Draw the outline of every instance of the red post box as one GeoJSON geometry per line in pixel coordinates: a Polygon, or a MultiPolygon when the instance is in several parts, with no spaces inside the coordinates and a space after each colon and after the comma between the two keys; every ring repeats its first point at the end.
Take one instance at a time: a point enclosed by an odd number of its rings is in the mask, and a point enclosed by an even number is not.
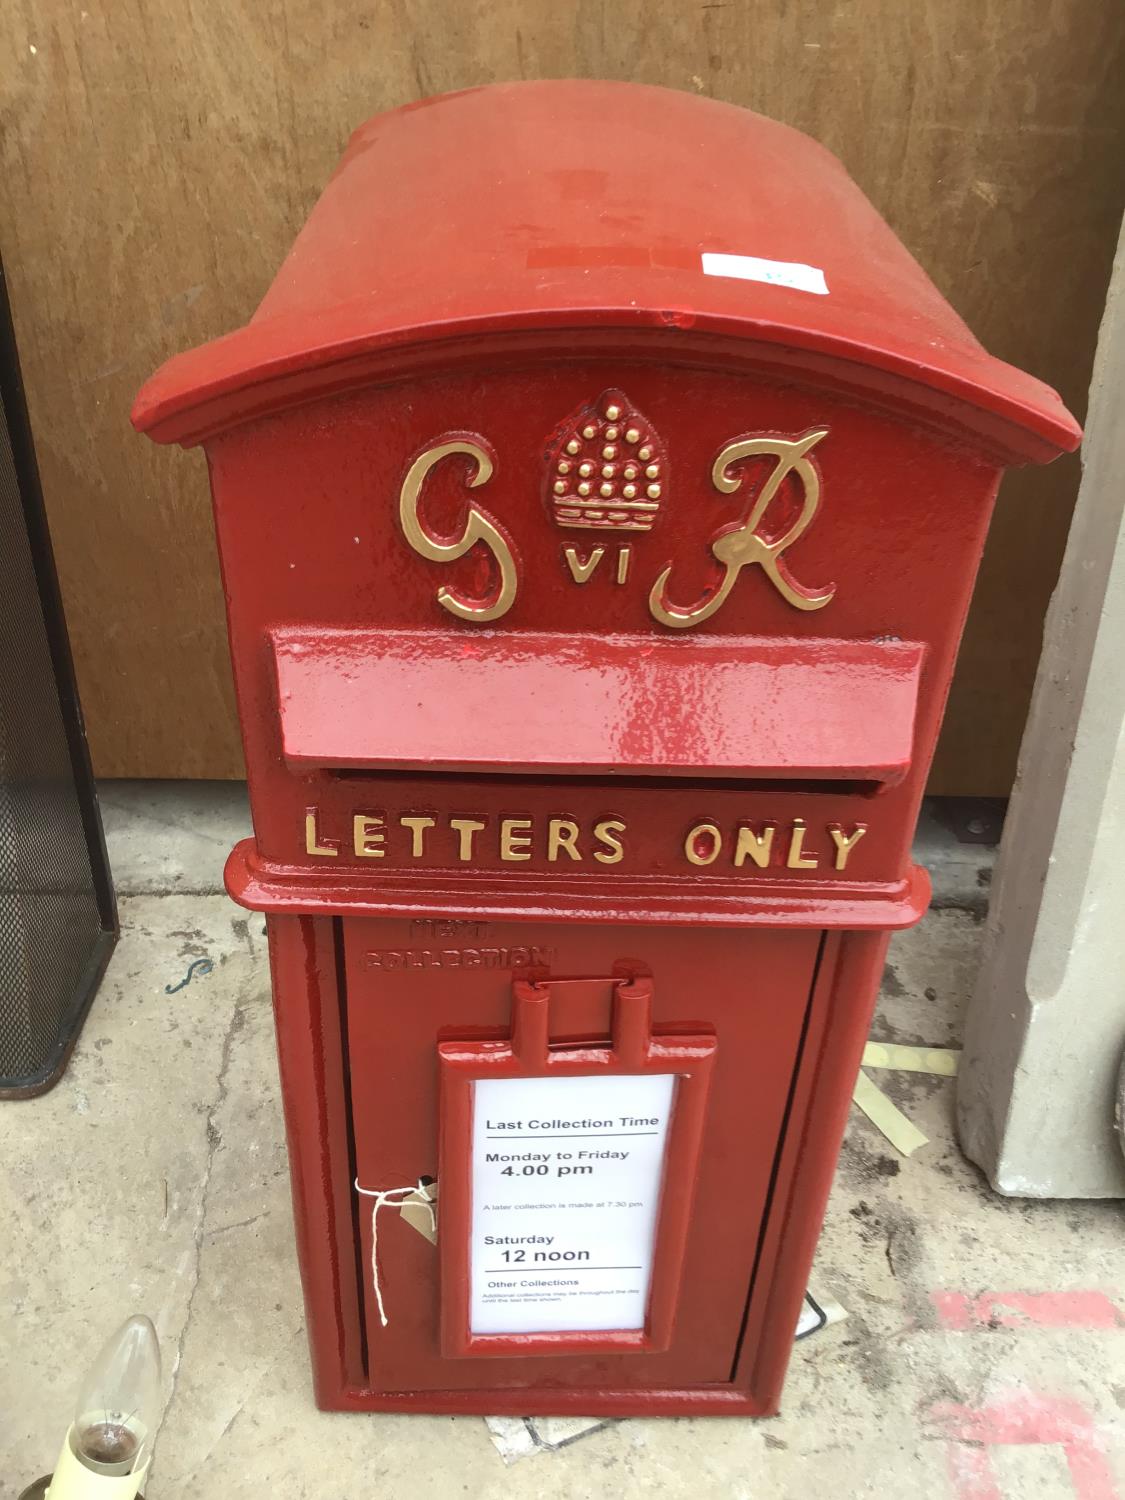
{"type": "Polygon", "coordinates": [[[774,1412],[889,938],[926,910],[927,876],[910,862],[911,838],[998,479],[1006,464],[1045,461],[1078,443],[1079,430],[1052,391],[985,353],[831,155],[796,131],[724,104],[652,88],[570,81],[471,89],[378,116],[358,131],[263,303],[246,328],[169,362],[141,391],[133,421],[158,441],[204,446],[210,468],[255,829],[227,865],[230,894],[267,918],[298,1233],[318,1401],[331,1408],[494,1413],[774,1412]],[[437,1196],[436,1244],[420,1209],[402,1203],[437,1196]]]}

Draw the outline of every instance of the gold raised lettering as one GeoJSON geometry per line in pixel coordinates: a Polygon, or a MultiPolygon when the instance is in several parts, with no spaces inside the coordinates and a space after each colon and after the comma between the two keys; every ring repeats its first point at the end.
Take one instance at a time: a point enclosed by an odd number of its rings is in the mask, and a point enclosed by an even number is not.
{"type": "Polygon", "coordinates": [[[620,863],[624,856],[624,847],[620,835],[624,834],[627,826],[625,822],[611,819],[599,821],[594,827],[594,836],[607,846],[606,850],[594,850],[593,858],[600,863],[610,865],[620,863]]]}
{"type": "Polygon", "coordinates": [[[411,830],[412,840],[412,857],[421,858],[424,852],[424,840],[425,830],[434,826],[436,821],[432,817],[411,815],[398,818],[400,825],[411,830]]]}
{"type": "Polygon", "coordinates": [[[776,825],[771,823],[765,823],[759,833],[749,826],[739,826],[733,862],[736,868],[740,868],[748,857],[758,868],[767,868],[769,863],[776,825]]]}
{"type": "Polygon", "coordinates": [[[595,546],[588,557],[583,559],[577,547],[568,544],[562,551],[574,583],[585,584],[593,574],[605,554],[605,546],[595,546]]]}
{"type": "Polygon", "coordinates": [[[436,442],[412,463],[404,479],[400,493],[399,511],[401,528],[408,543],[420,556],[435,562],[452,562],[464,556],[479,542],[489,547],[500,575],[498,594],[492,604],[462,596],[443,586],[437,592],[438,603],[458,618],[475,623],[486,623],[500,618],[510,609],[516,598],[518,577],[515,559],[508,541],[494,521],[478,506],[470,504],[461,535],[453,540],[436,537],[423,525],[419,511],[421,491],[432,468],[450,455],[463,455],[473,460],[477,469],[467,485],[471,489],[487,483],[493,472],[492,458],[478,444],[462,439],[436,442]]]}
{"type": "Polygon", "coordinates": [[[571,819],[553,818],[548,823],[547,859],[552,862],[557,860],[560,853],[565,852],[572,861],[579,861],[583,858],[575,843],[579,833],[579,825],[571,819]]]}
{"type": "Polygon", "coordinates": [[[706,866],[712,864],[721,852],[723,840],[721,832],[715,824],[710,822],[702,822],[690,829],[684,841],[684,853],[691,864],[698,866],[706,866]],[[709,849],[700,847],[700,840],[709,841],[709,849]]]}
{"type": "Polygon", "coordinates": [[[836,849],[834,866],[837,871],[845,871],[852,850],[867,831],[867,825],[861,824],[855,825],[851,834],[845,835],[841,826],[833,824],[827,827],[836,849]]]}
{"type": "Polygon", "coordinates": [[[356,856],[380,858],[385,857],[385,821],[383,817],[363,814],[356,814],[353,819],[353,845],[356,856]]]}
{"type": "Polygon", "coordinates": [[[806,826],[803,820],[798,818],[794,820],[786,863],[789,869],[807,869],[818,868],[819,858],[813,854],[806,854],[803,849],[804,839],[807,832],[806,826]]]}
{"type": "Polygon", "coordinates": [[[517,819],[507,818],[500,821],[500,857],[502,861],[527,861],[532,857],[530,852],[532,841],[529,830],[533,827],[532,819],[517,819]]]}
{"type": "Polygon", "coordinates": [[[617,585],[623,585],[627,582],[629,574],[632,554],[632,546],[626,545],[618,548],[616,579],[617,585]]]}
{"type": "Polygon", "coordinates": [[[306,810],[305,821],[305,845],[307,854],[326,857],[337,857],[339,852],[339,839],[321,839],[318,829],[318,809],[313,807],[306,810]]]}
{"type": "Polygon", "coordinates": [[[450,818],[450,827],[458,833],[459,842],[458,857],[463,863],[471,860],[473,852],[473,841],[475,833],[484,829],[486,825],[485,821],[468,818],[450,818]]]}
{"type": "Polygon", "coordinates": [[[687,609],[668,602],[666,589],[673,565],[669,564],[657,578],[649,597],[650,612],[661,624],[680,629],[693,627],[712,617],[725,603],[745,566],[758,564],[785,601],[803,611],[821,609],[834,598],[835,584],[821,589],[806,589],[791,576],[782,554],[800,538],[814,520],[820,503],[820,478],[808,454],[828,433],[822,428],[792,440],[773,437],[758,437],[738,440],[724,447],[713,464],[712,485],[723,494],[736,493],[742,484],[742,477],[731,477],[730,468],[751,457],[771,457],[776,460],[743,525],[721,531],[711,544],[712,555],[726,569],[720,584],[687,609]],[[804,495],[800,512],[782,536],[772,539],[758,531],[785,477],[791,473],[799,480],[804,495]]]}

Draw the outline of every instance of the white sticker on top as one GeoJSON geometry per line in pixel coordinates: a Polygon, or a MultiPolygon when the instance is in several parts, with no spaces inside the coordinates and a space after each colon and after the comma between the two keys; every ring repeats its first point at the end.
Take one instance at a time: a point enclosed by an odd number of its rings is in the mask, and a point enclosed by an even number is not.
{"type": "Polygon", "coordinates": [[[471,1331],[475,1334],[641,1329],[645,1323],[668,1130],[677,1080],[672,1074],[615,1075],[480,1080],[475,1083],[472,1156],[471,1331]]]}
{"type": "Polygon", "coordinates": [[[823,270],[803,263],[786,262],[744,255],[704,252],[701,257],[703,273],[707,275],[767,283],[827,296],[828,290],[823,270]]]}

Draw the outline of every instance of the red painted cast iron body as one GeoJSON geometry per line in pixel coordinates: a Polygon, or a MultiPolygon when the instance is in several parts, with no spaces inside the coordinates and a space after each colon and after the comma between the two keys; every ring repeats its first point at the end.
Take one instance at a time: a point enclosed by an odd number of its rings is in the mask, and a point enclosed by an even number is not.
{"type": "Polygon", "coordinates": [[[133,420],[157,440],[205,446],[210,468],[255,829],[227,865],[234,899],[267,915],[297,1228],[318,1401],[358,1410],[766,1414],[775,1410],[890,933],[922,916],[929,883],[909,857],[912,834],[1001,469],[1075,447],[1079,430],[1051,391],[984,352],[832,157],[804,136],[736,108],[661,90],[593,82],[472,89],[379,116],[360,129],[259,310],[246,328],[168,363],[141,391],[133,420]],[[472,1081],[484,1067],[505,1076],[662,1068],[681,1077],[658,1222],[649,1319],[640,1333],[474,1339],[465,1325],[472,1081]],[[352,1182],[381,1190],[438,1177],[439,1248],[385,1209],[378,1253],[389,1324],[375,1315],[368,1206],[352,1182]]]}

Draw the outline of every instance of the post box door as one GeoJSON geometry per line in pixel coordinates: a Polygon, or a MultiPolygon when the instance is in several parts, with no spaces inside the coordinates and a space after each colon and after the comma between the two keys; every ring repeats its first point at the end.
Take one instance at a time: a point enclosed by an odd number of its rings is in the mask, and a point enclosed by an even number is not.
{"type": "MultiPolygon", "coordinates": [[[[629,1389],[730,1382],[739,1349],[757,1251],[822,942],[819,931],[699,929],[602,925],[348,919],[342,923],[349,1074],[357,1182],[367,1190],[395,1189],[438,1174],[439,1047],[443,1042],[506,1037],[511,1022],[513,967],[547,968],[554,975],[611,975],[624,967],[652,975],[654,1034],[713,1033],[714,1061],[694,1182],[664,1180],[663,1195],[690,1196],[691,1209],[669,1342],[659,1350],[624,1350],[593,1340],[579,1351],[560,1354],[530,1346],[521,1356],[448,1356],[438,1251],[391,1207],[379,1211],[378,1268],[387,1322],[382,1326],[371,1287],[371,1199],[356,1197],[370,1386],[381,1391],[470,1389],[480,1385],[629,1389]]],[[[569,1019],[565,1003],[555,1013],[553,1033],[607,1034],[609,989],[602,1021],[587,1007],[569,1019]]]]}

